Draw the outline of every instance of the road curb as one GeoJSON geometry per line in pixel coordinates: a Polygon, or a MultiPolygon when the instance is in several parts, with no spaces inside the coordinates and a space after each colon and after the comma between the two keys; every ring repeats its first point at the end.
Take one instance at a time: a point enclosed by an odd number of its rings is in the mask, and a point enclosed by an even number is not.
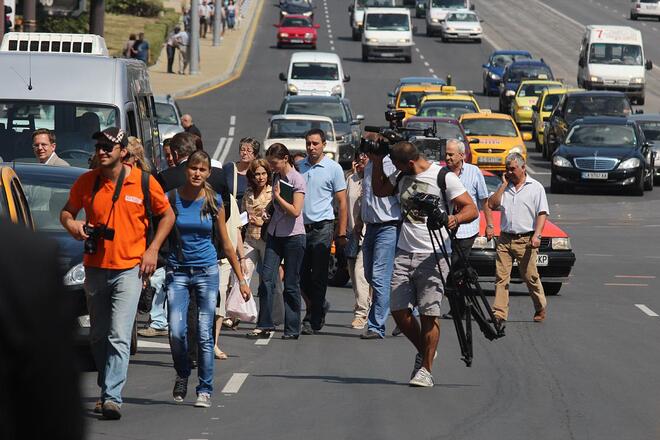
{"type": "Polygon", "coordinates": [[[257,27],[265,2],[261,0],[254,0],[257,5],[247,24],[248,28],[246,35],[238,50],[236,50],[228,71],[219,76],[207,81],[172,94],[173,97],[179,100],[191,99],[216,89],[240,77],[245,64],[249,56],[257,27]]]}

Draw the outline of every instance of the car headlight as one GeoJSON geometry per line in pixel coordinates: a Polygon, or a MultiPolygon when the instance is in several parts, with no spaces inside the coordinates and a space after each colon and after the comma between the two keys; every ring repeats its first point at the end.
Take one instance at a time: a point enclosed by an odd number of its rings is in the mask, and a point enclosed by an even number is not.
{"type": "Polygon", "coordinates": [[[621,163],[618,168],[621,169],[632,169],[637,168],[639,167],[641,162],[638,158],[629,158],[621,163]]]}
{"type": "Polygon", "coordinates": [[[288,15],[288,12],[284,11],[281,11],[281,14],[284,16],[288,15]]]}
{"type": "Polygon", "coordinates": [[[631,78],[630,83],[633,84],[643,84],[644,82],[644,78],[642,77],[634,77],[636,78],[631,78]]]}
{"type": "Polygon", "coordinates": [[[567,168],[571,168],[573,166],[572,165],[569,160],[561,156],[557,155],[555,155],[552,160],[553,165],[559,167],[567,168]]]}
{"type": "Polygon", "coordinates": [[[279,37],[280,36],[282,38],[288,38],[289,36],[289,34],[287,33],[280,33],[279,37]]]}
{"type": "Polygon", "coordinates": [[[71,268],[65,275],[63,281],[65,286],[71,286],[82,285],[85,280],[85,271],[84,267],[81,263],[71,268]]]}
{"type": "Polygon", "coordinates": [[[436,18],[432,18],[431,21],[433,23],[439,23],[440,21],[440,20],[436,18]]]}
{"type": "Polygon", "coordinates": [[[398,40],[399,43],[410,43],[410,39],[409,38],[406,38],[398,40]]]}
{"type": "Polygon", "coordinates": [[[335,154],[331,152],[327,152],[326,151],[325,156],[332,160],[334,160],[335,154]]]}
{"type": "Polygon", "coordinates": [[[331,94],[334,95],[341,95],[342,91],[342,86],[340,85],[335,85],[331,90],[331,94]]]}
{"type": "Polygon", "coordinates": [[[523,146],[514,146],[506,153],[509,154],[516,153],[520,154],[523,154],[524,148],[523,146]]]}
{"type": "Polygon", "coordinates": [[[314,34],[312,33],[305,33],[304,38],[311,39],[309,38],[313,38],[314,34]]]}
{"type": "Polygon", "coordinates": [[[602,78],[601,78],[597,76],[590,76],[590,81],[593,83],[601,83],[603,82],[602,78]]]}
{"type": "Polygon", "coordinates": [[[521,105],[520,110],[529,111],[533,110],[531,106],[522,106],[521,105]]]}
{"type": "Polygon", "coordinates": [[[495,73],[491,72],[487,75],[493,80],[501,80],[501,76],[495,73]]]}
{"type": "Polygon", "coordinates": [[[306,16],[310,16],[314,13],[312,11],[308,11],[303,13],[302,14],[302,15],[306,16]]]}
{"type": "Polygon", "coordinates": [[[454,28],[450,27],[447,27],[446,30],[450,32],[454,31],[454,28]]]}
{"type": "Polygon", "coordinates": [[[369,43],[378,43],[379,40],[376,38],[368,38],[367,41],[369,43]]]}
{"type": "Polygon", "coordinates": [[[479,33],[483,32],[482,31],[482,28],[480,27],[478,28],[476,28],[475,31],[479,33]]]}
{"type": "Polygon", "coordinates": [[[482,236],[478,236],[475,240],[472,246],[473,249],[494,249],[495,247],[495,240],[488,240],[487,237],[482,236]]]}
{"type": "Polygon", "coordinates": [[[298,92],[298,88],[293,84],[289,84],[287,87],[287,89],[288,93],[293,94],[297,94],[298,92]]]}
{"type": "Polygon", "coordinates": [[[571,245],[570,238],[552,238],[551,241],[551,248],[554,250],[571,250],[571,245]]]}

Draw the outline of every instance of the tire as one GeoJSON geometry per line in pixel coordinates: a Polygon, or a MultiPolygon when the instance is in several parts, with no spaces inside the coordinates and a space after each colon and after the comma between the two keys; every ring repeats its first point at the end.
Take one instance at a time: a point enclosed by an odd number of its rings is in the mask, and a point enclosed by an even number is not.
{"type": "Polygon", "coordinates": [[[483,96],[489,96],[489,92],[485,82],[484,82],[482,86],[482,92],[483,96]]]}
{"type": "Polygon", "coordinates": [[[558,294],[562,286],[562,283],[558,282],[542,282],[542,284],[544,291],[545,295],[548,295],[553,296],[558,294]]]}
{"type": "Polygon", "coordinates": [[[134,355],[137,354],[138,350],[137,326],[137,317],[134,321],[134,323],[131,335],[130,354],[130,355],[134,355]]]}
{"type": "Polygon", "coordinates": [[[636,100],[636,104],[639,105],[644,105],[645,103],[645,97],[640,97],[642,98],[637,98],[636,100]]]}
{"type": "Polygon", "coordinates": [[[359,41],[361,37],[359,30],[353,28],[352,31],[352,37],[353,41],[359,41]]]}
{"type": "Polygon", "coordinates": [[[644,186],[644,190],[647,191],[652,191],[654,187],[654,180],[653,169],[651,168],[652,169],[648,171],[648,177],[645,178],[644,186]]]}
{"type": "Polygon", "coordinates": [[[538,135],[535,134],[534,138],[535,146],[535,151],[538,152],[542,152],[543,145],[539,142],[539,138],[538,135]]]}
{"type": "Polygon", "coordinates": [[[312,50],[316,50],[317,48],[316,44],[314,44],[310,46],[312,50]]]}
{"type": "Polygon", "coordinates": [[[480,38],[476,39],[473,41],[477,44],[481,44],[482,43],[482,39],[480,38]]]}
{"type": "Polygon", "coordinates": [[[362,61],[365,62],[369,62],[368,52],[366,48],[364,47],[362,47],[362,61]]]}
{"type": "Polygon", "coordinates": [[[630,16],[630,20],[638,20],[638,17],[635,13],[634,15],[631,11],[630,16]]]}
{"type": "Polygon", "coordinates": [[[557,181],[556,177],[552,173],[551,175],[551,193],[556,194],[562,194],[566,191],[564,185],[557,181]]]}
{"type": "Polygon", "coordinates": [[[410,56],[405,56],[404,58],[404,62],[407,63],[411,63],[412,61],[412,57],[410,56]]]}
{"type": "Polygon", "coordinates": [[[637,183],[635,185],[630,191],[632,196],[641,197],[644,195],[645,183],[645,179],[642,174],[641,178],[639,178],[637,183]]]}
{"type": "Polygon", "coordinates": [[[280,49],[282,49],[283,46],[282,43],[278,42],[277,44],[277,48],[280,49]]]}
{"type": "Polygon", "coordinates": [[[426,36],[429,37],[433,37],[434,35],[433,31],[428,27],[428,25],[427,24],[426,31],[426,36]]]}
{"type": "Polygon", "coordinates": [[[338,256],[335,254],[331,254],[329,261],[328,274],[328,285],[335,287],[344,287],[348,282],[350,277],[348,272],[346,258],[342,256],[338,256]]]}

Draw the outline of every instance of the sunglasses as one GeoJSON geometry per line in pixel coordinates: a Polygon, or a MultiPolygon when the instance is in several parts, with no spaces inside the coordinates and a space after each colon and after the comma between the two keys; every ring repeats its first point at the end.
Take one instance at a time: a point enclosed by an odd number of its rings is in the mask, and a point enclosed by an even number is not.
{"type": "Polygon", "coordinates": [[[101,150],[108,154],[110,154],[114,151],[115,147],[115,145],[100,144],[96,144],[95,147],[96,151],[101,150]]]}

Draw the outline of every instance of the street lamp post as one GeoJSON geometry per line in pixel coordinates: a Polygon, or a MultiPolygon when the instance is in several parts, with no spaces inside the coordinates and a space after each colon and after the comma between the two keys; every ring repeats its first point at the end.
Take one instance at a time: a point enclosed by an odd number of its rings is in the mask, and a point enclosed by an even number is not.
{"type": "Polygon", "coordinates": [[[104,22],[105,4],[105,0],[91,0],[89,22],[89,29],[91,34],[95,34],[100,36],[104,36],[104,22]]]}
{"type": "MultiPolygon", "coordinates": [[[[36,0],[25,0],[23,7],[23,31],[28,32],[36,32],[36,0]]],[[[4,21],[4,6],[3,8],[3,23],[4,21]]]]}
{"type": "Polygon", "coordinates": [[[215,0],[214,3],[213,29],[213,41],[212,45],[215,47],[220,45],[221,38],[220,37],[220,30],[221,20],[220,20],[222,8],[222,0],[215,0]]]}
{"type": "Polygon", "coordinates": [[[191,17],[190,30],[190,75],[199,74],[200,39],[199,6],[199,0],[191,0],[191,8],[190,13],[191,17]]]}

